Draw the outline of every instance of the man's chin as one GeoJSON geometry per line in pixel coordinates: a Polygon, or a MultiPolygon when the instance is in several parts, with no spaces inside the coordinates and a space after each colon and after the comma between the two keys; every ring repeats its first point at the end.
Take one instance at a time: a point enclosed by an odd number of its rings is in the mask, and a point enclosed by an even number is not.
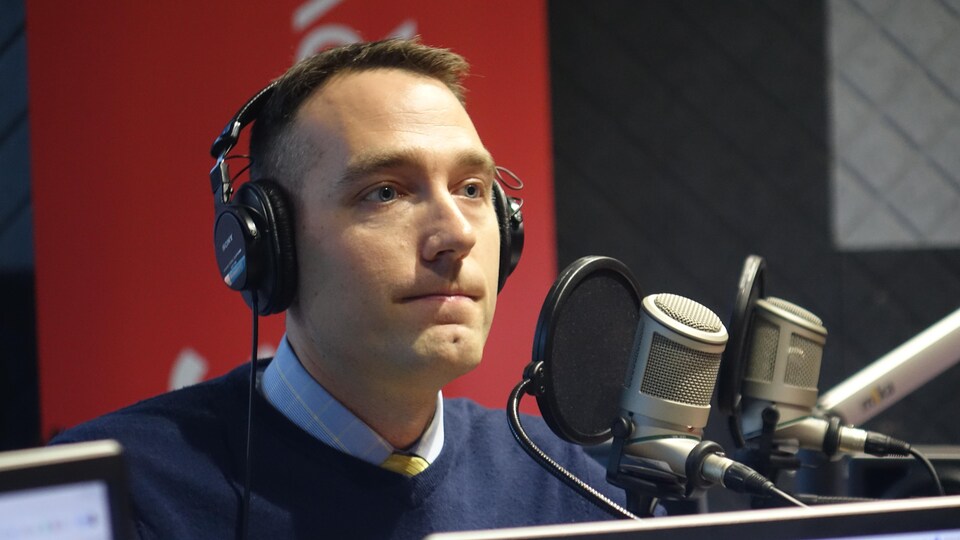
{"type": "Polygon", "coordinates": [[[442,371],[449,370],[456,373],[451,373],[453,377],[463,375],[478,366],[482,357],[484,339],[474,330],[469,330],[462,327],[441,327],[431,328],[419,336],[413,347],[414,353],[428,364],[426,367],[442,371]]]}

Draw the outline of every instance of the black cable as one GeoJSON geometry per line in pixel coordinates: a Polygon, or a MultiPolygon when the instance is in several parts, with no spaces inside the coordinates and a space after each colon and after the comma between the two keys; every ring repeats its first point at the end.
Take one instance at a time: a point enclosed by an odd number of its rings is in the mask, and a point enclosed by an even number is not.
{"type": "Polygon", "coordinates": [[[807,508],[808,506],[796,498],[795,498],[786,492],[780,489],[775,486],[770,488],[771,492],[779,497],[784,500],[798,507],[802,507],[807,508]]]}
{"type": "Polygon", "coordinates": [[[880,500],[875,498],[828,495],[804,494],[796,494],[795,497],[809,506],[810,505],[841,504],[857,502],[872,502],[880,500]]]}
{"type": "Polygon", "coordinates": [[[248,401],[245,452],[244,475],[241,515],[241,525],[239,539],[246,540],[249,535],[249,513],[251,474],[251,452],[253,405],[256,381],[258,342],[258,295],[255,290],[251,295],[252,299],[252,344],[248,401]]]}
{"type": "Polygon", "coordinates": [[[914,448],[910,447],[909,453],[915,458],[922,463],[923,466],[927,469],[931,476],[935,485],[937,492],[940,496],[944,496],[945,492],[940,479],[938,473],[930,460],[914,448]]]}
{"type": "Polygon", "coordinates": [[[614,517],[622,519],[640,519],[582,481],[553,460],[537,447],[524,431],[520,422],[519,413],[519,401],[526,386],[530,384],[530,379],[523,379],[512,391],[508,400],[508,417],[511,430],[515,438],[521,446],[532,458],[549,472],[597,506],[614,517]]]}
{"type": "MultiPolygon", "coordinates": [[[[736,492],[768,497],[776,496],[796,506],[803,507],[807,505],[777,487],[775,483],[748,466],[738,462],[730,461],[726,457],[719,455],[723,460],[728,461],[729,465],[725,467],[720,482],[726,488],[736,492]]],[[[702,465],[696,465],[694,469],[699,469],[702,465]]],[[[708,445],[717,443],[705,443],[708,445]]]]}

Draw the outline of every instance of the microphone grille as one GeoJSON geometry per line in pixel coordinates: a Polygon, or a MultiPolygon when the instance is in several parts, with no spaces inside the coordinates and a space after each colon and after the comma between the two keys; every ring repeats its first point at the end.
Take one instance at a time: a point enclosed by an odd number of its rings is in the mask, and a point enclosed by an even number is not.
{"type": "Polygon", "coordinates": [[[772,323],[762,318],[758,318],[754,323],[752,347],[751,347],[745,373],[745,378],[760,381],[769,382],[773,380],[778,348],[780,330],[778,325],[772,323]]]}
{"type": "Polygon", "coordinates": [[[691,405],[708,406],[713,392],[719,370],[721,354],[704,352],[679,344],[655,332],[640,389],[642,393],[672,401],[691,405]]]}
{"type": "Polygon", "coordinates": [[[826,333],[820,318],[803,308],[782,299],[770,297],[756,301],[756,317],[753,322],[752,342],[744,375],[745,387],[745,396],[804,406],[815,403],[826,333]]]}
{"type": "Polygon", "coordinates": [[[818,326],[823,326],[822,320],[820,318],[809,311],[793,303],[774,297],[767,297],[765,300],[771,304],[792,314],[800,318],[818,326]]]}
{"type": "Polygon", "coordinates": [[[655,295],[654,302],[657,307],[669,317],[689,327],[699,330],[712,333],[720,332],[723,327],[719,317],[713,312],[704,306],[690,299],[674,294],[667,293],[655,295]]]}
{"type": "Polygon", "coordinates": [[[784,382],[790,385],[816,389],[818,383],[823,350],[822,344],[818,344],[813,341],[798,335],[792,335],[788,355],[788,359],[784,376],[784,382]]]}

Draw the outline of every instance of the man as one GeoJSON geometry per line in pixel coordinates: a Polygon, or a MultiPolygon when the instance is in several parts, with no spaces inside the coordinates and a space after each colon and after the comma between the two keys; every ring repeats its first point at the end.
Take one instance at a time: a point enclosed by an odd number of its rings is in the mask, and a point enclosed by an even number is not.
{"type": "MultiPolygon", "coordinates": [[[[460,84],[468,68],[461,56],[408,41],[395,40],[330,49],[293,67],[280,80],[255,122],[251,145],[253,179],[268,178],[278,183],[292,215],[297,285],[286,319],[286,335],[274,359],[263,368],[253,406],[250,538],[419,538],[431,532],[606,519],[608,515],[541,469],[512,440],[503,411],[488,411],[467,400],[442,400],[441,387],[478,366],[496,306],[500,261],[499,227],[493,204],[495,167],[463,106],[460,84]]],[[[241,523],[247,368],[240,368],[221,378],[148,400],[67,431],[56,442],[111,437],[127,448],[138,531],[143,538],[217,538],[233,536],[241,523]]],[[[561,443],[538,422],[528,421],[532,434],[549,455],[620,502],[623,494],[604,483],[602,468],[576,448],[561,443]]]]}

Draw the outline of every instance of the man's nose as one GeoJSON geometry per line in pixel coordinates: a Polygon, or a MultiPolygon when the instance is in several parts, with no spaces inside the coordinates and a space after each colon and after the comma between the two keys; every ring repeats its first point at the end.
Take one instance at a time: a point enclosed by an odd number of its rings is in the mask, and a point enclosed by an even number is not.
{"type": "Polygon", "coordinates": [[[428,211],[424,217],[426,221],[426,237],[423,243],[422,256],[426,261],[432,261],[447,257],[458,260],[466,256],[476,243],[477,239],[475,227],[458,202],[453,194],[446,192],[431,198],[428,211]]]}

